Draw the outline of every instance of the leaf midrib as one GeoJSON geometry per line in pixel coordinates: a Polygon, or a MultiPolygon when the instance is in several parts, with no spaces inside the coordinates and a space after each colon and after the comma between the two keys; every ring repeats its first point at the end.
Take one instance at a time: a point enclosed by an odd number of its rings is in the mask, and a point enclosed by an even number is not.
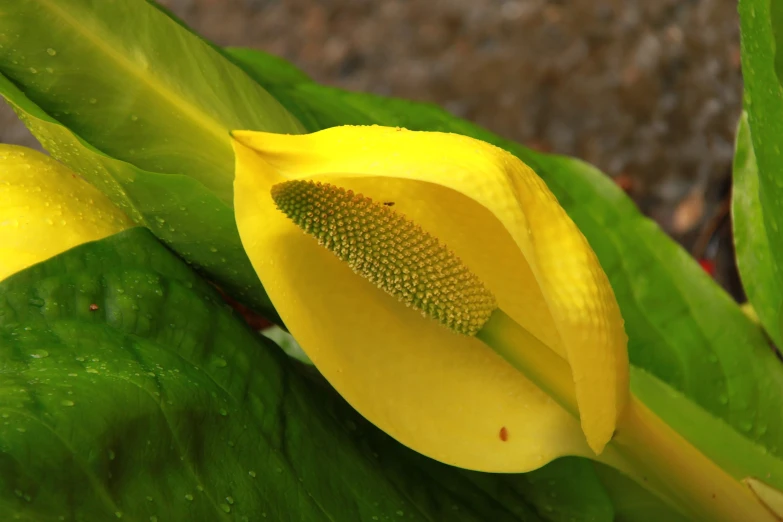
{"type": "Polygon", "coordinates": [[[222,141],[227,139],[226,128],[220,122],[199,109],[194,105],[186,102],[157,78],[147,73],[124,55],[107,43],[108,39],[98,38],[73,16],[50,0],[35,0],[74,29],[84,40],[88,41],[97,49],[107,56],[122,69],[137,78],[153,92],[158,94],[198,126],[222,141]]]}

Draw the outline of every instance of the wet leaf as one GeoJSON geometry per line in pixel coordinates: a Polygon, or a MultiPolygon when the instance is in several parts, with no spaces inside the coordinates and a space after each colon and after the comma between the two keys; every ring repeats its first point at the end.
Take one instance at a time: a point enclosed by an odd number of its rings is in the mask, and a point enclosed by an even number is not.
{"type": "Polygon", "coordinates": [[[778,268],[772,252],[764,220],[764,209],[761,203],[758,169],[746,113],[744,113],[739,123],[736,141],[736,151],[734,160],[732,202],[733,232],[738,267],[745,291],[753,310],[776,345],[781,347],[780,315],[783,304],[783,287],[776,274],[778,268]]]}

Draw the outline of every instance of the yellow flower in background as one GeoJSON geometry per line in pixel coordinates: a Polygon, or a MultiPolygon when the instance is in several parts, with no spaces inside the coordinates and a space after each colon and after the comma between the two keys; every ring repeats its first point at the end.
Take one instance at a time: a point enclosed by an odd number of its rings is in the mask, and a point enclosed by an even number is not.
{"type": "Polygon", "coordinates": [[[540,178],[516,157],[487,143],[458,135],[375,127],[339,127],[307,135],[290,136],[247,131],[233,132],[236,157],[235,210],[242,243],[283,321],[317,367],[344,398],[373,423],[410,448],[448,464],[485,471],[528,471],[562,455],[600,453],[612,435],[629,395],[626,338],[620,313],[608,281],[589,245],[540,178]],[[545,369],[563,366],[567,380],[561,387],[573,400],[556,401],[506,361],[536,356],[545,369]],[[513,330],[513,345],[501,358],[486,342],[513,330]]]}
{"type": "Polygon", "coordinates": [[[99,191],[60,163],[37,151],[18,146],[0,144],[0,280],[34,264],[38,263],[78,245],[103,238],[133,226],[132,222],[99,191]]]}

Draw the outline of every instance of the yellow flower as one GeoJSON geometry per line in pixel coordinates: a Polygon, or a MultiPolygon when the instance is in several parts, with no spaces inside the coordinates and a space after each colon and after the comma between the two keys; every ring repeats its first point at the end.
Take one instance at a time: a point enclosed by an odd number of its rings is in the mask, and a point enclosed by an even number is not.
{"type": "Polygon", "coordinates": [[[610,439],[629,395],[626,338],[619,310],[607,279],[589,245],[540,178],[516,157],[484,142],[453,134],[418,132],[374,126],[337,128],[298,136],[239,131],[233,133],[236,158],[235,213],[243,244],[280,317],[317,367],[342,396],[366,418],[410,448],[448,464],[477,470],[511,472],[532,470],[559,456],[599,454],[610,439]],[[373,263],[359,266],[338,258],[285,214],[286,204],[294,214],[297,201],[284,199],[307,187],[333,191],[315,198],[355,198],[344,205],[359,205],[392,227],[404,227],[405,233],[430,238],[457,257],[470,274],[454,276],[460,281],[477,281],[464,295],[481,313],[489,298],[528,334],[527,340],[512,347],[523,355],[540,343],[570,370],[570,383],[578,405],[577,419],[463,326],[473,318],[452,320],[459,326],[448,329],[417,311],[416,290],[402,298],[393,281],[380,282],[373,275],[373,263]],[[315,184],[281,185],[296,179],[322,183],[315,184]]]}
{"type": "Polygon", "coordinates": [[[100,239],[130,227],[134,224],[100,192],[67,168],[39,152],[19,146],[0,144],[0,281],[21,270],[83,243],[100,239]]]}

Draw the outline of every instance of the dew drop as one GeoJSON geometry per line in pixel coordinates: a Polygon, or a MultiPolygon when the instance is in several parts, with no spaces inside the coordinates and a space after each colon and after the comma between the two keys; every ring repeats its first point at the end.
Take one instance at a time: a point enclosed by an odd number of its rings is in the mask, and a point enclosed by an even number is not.
{"type": "Polygon", "coordinates": [[[158,522],[158,521],[157,517],[153,515],[149,517],[149,522],[158,522]]]}
{"type": "Polygon", "coordinates": [[[46,52],[51,56],[55,56],[57,53],[57,51],[53,48],[47,48],[46,52]]]}
{"type": "Polygon", "coordinates": [[[227,495],[226,500],[228,503],[228,504],[232,505],[234,504],[234,500],[233,497],[227,495]]]}
{"type": "Polygon", "coordinates": [[[220,415],[223,416],[227,416],[228,412],[224,409],[222,407],[219,411],[220,415]]]}
{"type": "Polygon", "coordinates": [[[89,103],[93,105],[97,103],[98,100],[95,98],[90,98],[89,101],[89,103]]]}
{"type": "Polygon", "coordinates": [[[32,74],[37,74],[38,72],[38,70],[36,68],[32,67],[30,67],[29,70],[32,74]]]}
{"type": "Polygon", "coordinates": [[[404,516],[404,512],[402,510],[398,510],[397,509],[396,514],[401,517],[404,516]]]}
{"type": "Polygon", "coordinates": [[[219,368],[223,368],[227,366],[227,362],[224,359],[220,358],[216,358],[213,363],[214,365],[215,366],[219,368]]]}
{"type": "Polygon", "coordinates": [[[122,512],[118,511],[117,512],[116,510],[115,515],[118,518],[122,518],[123,514],[122,512]]]}
{"type": "Polygon", "coordinates": [[[70,400],[63,400],[59,403],[63,406],[71,407],[75,405],[74,401],[70,400]]]}
{"type": "Polygon", "coordinates": [[[256,478],[257,475],[256,472],[251,470],[251,471],[248,472],[248,475],[253,478],[256,478]]]}
{"type": "Polygon", "coordinates": [[[192,501],[194,497],[193,496],[192,494],[186,494],[185,497],[186,500],[191,501],[192,501]]]}
{"type": "Polygon", "coordinates": [[[136,115],[131,115],[130,119],[135,122],[136,121],[138,121],[138,116],[136,115]]]}
{"type": "Polygon", "coordinates": [[[229,505],[225,504],[220,504],[221,509],[226,513],[230,513],[231,512],[231,508],[229,505]]]}
{"type": "Polygon", "coordinates": [[[39,350],[30,354],[30,357],[36,359],[41,359],[49,357],[49,352],[45,350],[39,350]]]}

